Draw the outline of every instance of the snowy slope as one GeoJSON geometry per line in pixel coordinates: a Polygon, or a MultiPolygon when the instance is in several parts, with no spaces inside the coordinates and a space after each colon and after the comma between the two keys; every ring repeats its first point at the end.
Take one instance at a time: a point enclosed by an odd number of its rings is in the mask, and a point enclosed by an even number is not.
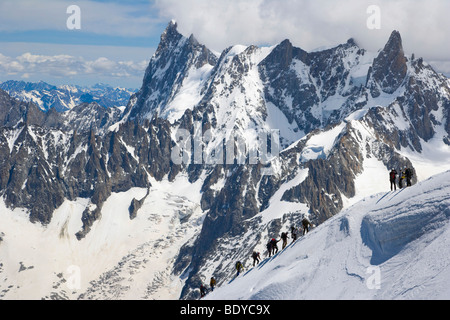
{"type": "Polygon", "coordinates": [[[4,202],[0,199],[0,299],[88,299],[177,299],[182,286],[182,280],[171,275],[171,264],[180,247],[196,234],[201,226],[203,213],[199,207],[201,185],[188,183],[186,177],[181,176],[172,183],[165,181],[153,184],[140,212],[134,220],[129,219],[128,205],[133,198],[142,199],[148,193],[146,189],[135,188],[123,193],[113,193],[103,207],[101,219],[94,223],[91,233],[82,241],[78,241],[75,235],[82,226],[81,217],[85,208],[92,205],[88,199],[78,199],[74,201],[67,201],[55,212],[53,221],[47,227],[30,223],[27,212],[19,209],[12,211],[4,206],[4,202]]]}
{"type": "Polygon", "coordinates": [[[273,257],[264,259],[257,267],[251,269],[250,262],[246,262],[247,272],[211,293],[205,298],[215,300],[250,300],[267,299],[271,300],[318,299],[450,299],[450,170],[409,188],[394,192],[382,193],[368,197],[340,213],[273,257]]]}

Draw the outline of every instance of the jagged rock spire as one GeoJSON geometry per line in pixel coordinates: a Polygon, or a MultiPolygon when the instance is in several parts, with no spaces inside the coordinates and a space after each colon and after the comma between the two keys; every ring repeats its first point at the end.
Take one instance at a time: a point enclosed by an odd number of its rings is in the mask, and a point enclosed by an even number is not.
{"type": "Polygon", "coordinates": [[[217,61],[217,57],[208,49],[197,41],[193,35],[188,38],[178,32],[176,22],[172,19],[162,34],[160,43],[146,70],[141,89],[136,95],[136,103],[128,105],[125,114],[129,114],[129,119],[135,119],[142,121],[149,119],[155,114],[160,114],[164,112],[166,107],[170,107],[170,103],[181,86],[185,78],[189,75],[189,71],[198,69],[207,64],[214,66],[217,61]]]}
{"type": "Polygon", "coordinates": [[[177,23],[173,20],[172,20],[161,35],[160,42],[158,48],[156,52],[156,55],[160,52],[170,47],[172,43],[173,44],[176,44],[183,36],[178,32],[177,27],[177,23]]]}
{"type": "Polygon", "coordinates": [[[372,96],[376,97],[380,95],[380,90],[386,93],[391,94],[395,92],[401,85],[407,73],[407,64],[406,66],[407,59],[405,56],[403,48],[401,34],[397,31],[393,31],[387,43],[384,48],[375,59],[372,67],[369,72],[368,81],[368,85],[371,89],[372,96]]]}

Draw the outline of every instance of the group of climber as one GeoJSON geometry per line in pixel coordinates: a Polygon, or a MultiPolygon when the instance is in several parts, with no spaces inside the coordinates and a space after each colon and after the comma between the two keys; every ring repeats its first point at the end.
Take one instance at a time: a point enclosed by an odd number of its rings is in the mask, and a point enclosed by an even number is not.
{"type": "MultiPolygon", "coordinates": [[[[414,175],[413,170],[405,166],[399,173],[393,168],[389,174],[389,176],[391,187],[391,191],[397,191],[397,182],[400,189],[412,186],[412,179],[414,175]]],[[[278,242],[282,241],[282,251],[287,247],[288,232],[283,232],[279,240],[272,238],[269,241],[266,246],[269,258],[277,254],[279,250],[278,246],[278,242]]],[[[292,242],[295,242],[300,234],[304,235],[308,233],[311,227],[313,227],[312,223],[305,217],[302,221],[303,233],[301,228],[291,227],[291,234],[292,242]]],[[[261,256],[259,252],[253,251],[252,255],[253,261],[253,267],[260,263],[261,256]]],[[[234,264],[237,272],[236,277],[244,270],[243,264],[239,261],[234,264]]],[[[202,299],[206,295],[207,291],[206,287],[202,283],[200,289],[202,299]]],[[[213,276],[210,281],[211,292],[213,291],[217,282],[213,276]]]]}
{"type": "MultiPolygon", "coordinates": [[[[276,240],[275,238],[271,238],[266,245],[267,251],[269,258],[273,255],[277,254],[279,250],[278,246],[278,242],[282,241],[282,251],[287,247],[288,232],[282,232],[281,235],[280,240],[276,240]]],[[[303,231],[303,235],[309,232],[310,228],[313,226],[309,219],[305,217],[302,221],[303,231]]],[[[301,232],[301,229],[293,226],[291,228],[291,234],[292,242],[296,241],[298,236],[301,232]]],[[[254,250],[252,254],[253,262],[253,266],[259,264],[260,260],[260,253],[254,250]]],[[[241,267],[242,265],[239,261],[236,266],[237,267],[239,263],[241,267]]],[[[239,269],[237,274],[239,276],[239,269]]]]}
{"type": "MultiPolygon", "coordinates": [[[[208,289],[202,284],[201,283],[200,290],[201,298],[205,297],[208,292],[208,289]]],[[[214,289],[216,285],[216,281],[214,277],[211,277],[210,281],[210,285],[211,291],[214,291],[214,289]]]]}
{"type": "Polygon", "coordinates": [[[389,174],[389,175],[391,190],[392,191],[396,191],[397,189],[397,176],[398,178],[398,185],[400,189],[412,186],[412,178],[414,174],[412,169],[405,166],[404,168],[400,170],[400,174],[394,169],[393,168],[389,174]],[[406,187],[405,184],[405,180],[406,182],[406,187]]]}
{"type": "MultiPolygon", "coordinates": [[[[269,258],[277,253],[279,249],[277,243],[282,241],[282,251],[286,248],[287,244],[287,240],[289,237],[287,232],[283,232],[281,235],[280,240],[276,240],[275,238],[270,239],[266,246],[267,248],[269,258]]],[[[304,235],[308,233],[313,226],[309,219],[305,217],[302,221],[303,233],[301,228],[297,228],[294,226],[291,227],[291,234],[292,242],[295,242],[300,234],[304,235]]],[[[259,252],[253,251],[252,255],[253,261],[253,267],[260,263],[261,256],[259,252]]],[[[244,267],[241,261],[237,261],[235,265],[236,272],[236,278],[244,271],[244,267]]],[[[200,289],[201,299],[208,293],[208,289],[201,283],[200,289]]],[[[210,282],[210,286],[212,292],[216,285],[216,281],[214,277],[211,277],[210,282]]]]}
{"type": "MultiPolygon", "coordinates": [[[[279,241],[272,237],[266,245],[267,251],[269,258],[273,255],[277,254],[279,250],[278,246],[278,242],[282,241],[282,251],[287,247],[288,232],[282,232],[279,241]]],[[[305,217],[302,221],[303,235],[307,234],[312,226],[313,226],[309,219],[305,217]]],[[[301,228],[297,228],[293,225],[291,228],[291,234],[292,242],[295,242],[297,239],[299,234],[301,234],[301,228]]],[[[252,254],[253,262],[253,266],[259,264],[260,260],[260,253],[254,250],[252,254]]],[[[237,274],[239,276],[239,269],[237,274]]],[[[243,265],[238,262],[238,264],[243,265]]]]}

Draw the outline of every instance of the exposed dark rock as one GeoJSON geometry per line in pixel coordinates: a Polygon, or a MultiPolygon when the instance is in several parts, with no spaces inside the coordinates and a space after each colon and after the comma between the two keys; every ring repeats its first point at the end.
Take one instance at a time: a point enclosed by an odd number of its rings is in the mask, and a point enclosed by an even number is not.
{"type": "Polygon", "coordinates": [[[144,203],[150,192],[150,190],[149,188],[145,197],[139,200],[138,200],[134,198],[131,203],[129,209],[129,215],[131,220],[135,219],[137,217],[137,213],[144,203]]]}
{"type": "Polygon", "coordinates": [[[187,75],[188,70],[192,67],[199,69],[206,64],[215,65],[217,61],[216,56],[192,36],[188,40],[177,31],[177,23],[171,22],[162,35],[160,43],[153,58],[150,63],[145,73],[142,87],[136,95],[136,103],[128,105],[125,115],[129,112],[129,118],[141,121],[151,118],[167,104],[181,86],[184,79],[187,75]]]}
{"type": "Polygon", "coordinates": [[[380,91],[390,94],[394,93],[398,89],[405,79],[407,72],[407,64],[406,66],[407,59],[404,54],[401,36],[398,31],[393,31],[387,44],[374,61],[370,73],[370,81],[369,85],[373,97],[377,97],[380,95],[380,91]]]}

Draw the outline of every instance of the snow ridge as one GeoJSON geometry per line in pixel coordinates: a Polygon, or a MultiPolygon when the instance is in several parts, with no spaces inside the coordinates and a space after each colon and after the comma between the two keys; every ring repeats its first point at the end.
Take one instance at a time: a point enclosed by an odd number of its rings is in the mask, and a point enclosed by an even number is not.
{"type": "Polygon", "coordinates": [[[334,217],[271,258],[266,259],[243,275],[209,294],[205,299],[218,300],[288,300],[383,299],[421,299],[425,300],[446,299],[450,298],[450,258],[450,170],[409,188],[370,196],[334,217]]]}

